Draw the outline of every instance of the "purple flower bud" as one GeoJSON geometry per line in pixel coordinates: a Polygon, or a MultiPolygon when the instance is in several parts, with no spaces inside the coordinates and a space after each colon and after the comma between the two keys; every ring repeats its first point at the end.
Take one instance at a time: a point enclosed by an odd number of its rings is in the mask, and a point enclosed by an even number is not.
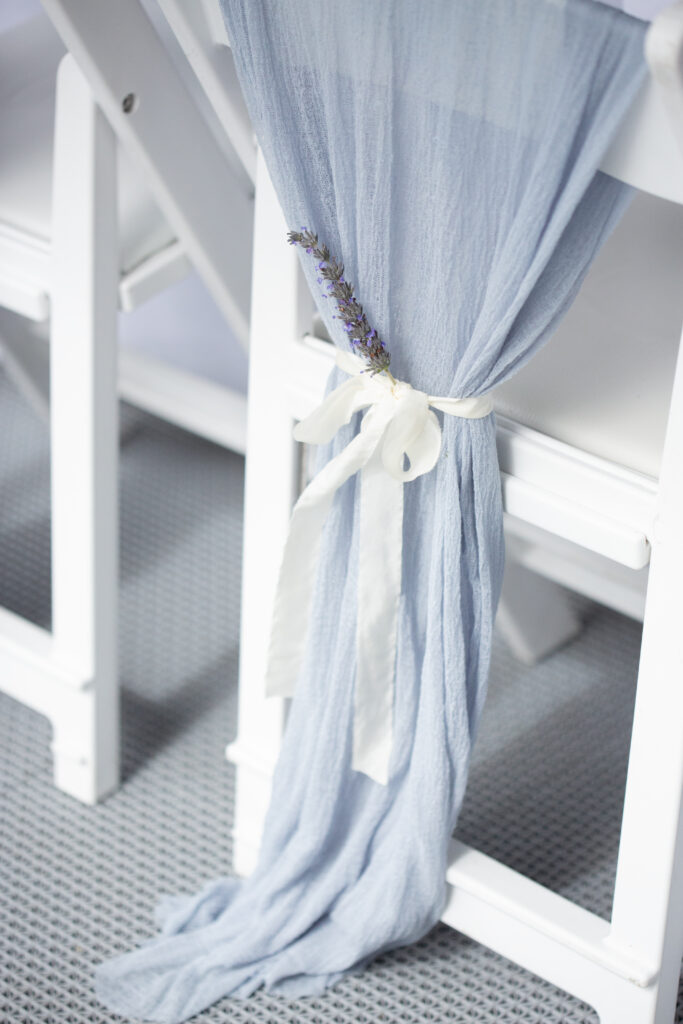
{"type": "Polygon", "coordinates": [[[353,291],[353,284],[343,276],[343,266],[332,257],[327,246],[318,244],[318,236],[303,224],[300,232],[292,231],[288,233],[288,240],[291,245],[298,245],[309,254],[316,254],[317,262],[317,283],[321,286],[328,281],[327,289],[323,289],[322,298],[332,297],[336,304],[337,314],[332,316],[332,320],[340,320],[348,337],[351,349],[365,357],[367,368],[364,372],[376,373],[384,371],[389,365],[389,355],[384,342],[379,337],[376,330],[371,327],[366,316],[353,291]]]}

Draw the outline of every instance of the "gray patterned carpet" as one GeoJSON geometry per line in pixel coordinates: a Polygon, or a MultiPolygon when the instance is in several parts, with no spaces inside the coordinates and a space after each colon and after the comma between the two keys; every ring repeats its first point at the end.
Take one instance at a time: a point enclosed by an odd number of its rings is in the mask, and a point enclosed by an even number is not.
{"type": "MultiPolygon", "coordinates": [[[[133,427],[122,453],[121,663],[123,690],[124,782],[119,792],[97,808],[84,807],[52,788],[48,722],[0,694],[0,1021],[4,1024],[100,1024],[117,1020],[95,1004],[90,983],[93,964],[146,938],[152,929],[152,909],[160,892],[194,891],[209,877],[230,871],[233,771],[223,758],[224,744],[234,735],[238,637],[243,460],[129,409],[133,427]]],[[[457,835],[601,915],[609,915],[639,638],[638,626],[610,612],[587,607],[583,637],[535,670],[522,669],[499,644],[468,792],[457,835]]],[[[598,1020],[590,1008],[443,925],[414,946],[379,958],[369,969],[319,998],[286,1003],[260,993],[243,1003],[225,1000],[196,1018],[199,1023],[325,1024],[523,1022],[530,1024],[584,1024],[598,1020]]],[[[44,625],[50,623],[47,431],[0,374],[0,603],[44,625]]]]}

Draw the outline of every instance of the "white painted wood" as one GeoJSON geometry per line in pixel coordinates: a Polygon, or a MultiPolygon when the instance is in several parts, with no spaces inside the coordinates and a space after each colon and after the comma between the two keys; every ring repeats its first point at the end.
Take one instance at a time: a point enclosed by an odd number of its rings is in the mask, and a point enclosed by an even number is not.
{"type": "Polygon", "coordinates": [[[158,0],[159,5],[187,59],[201,84],[222,126],[226,130],[249,183],[253,186],[256,178],[256,147],[254,134],[237,77],[226,28],[217,0],[158,0]]]}
{"type": "Polygon", "coordinates": [[[179,77],[158,36],[138,0],[120,0],[114,5],[105,0],[43,0],[43,7],[86,76],[95,97],[126,150],[142,170],[160,207],[238,338],[247,347],[250,288],[253,203],[248,193],[241,193],[241,202],[235,198],[234,179],[230,164],[179,77]],[[123,101],[128,95],[135,97],[129,114],[124,111],[123,101]]]}
{"type": "MultiPolygon", "coordinates": [[[[13,249],[28,292],[36,296],[34,319],[44,319],[47,286],[53,292],[51,485],[52,489],[53,634],[49,634],[5,611],[0,611],[0,684],[5,691],[49,717],[53,726],[55,782],[60,788],[86,802],[93,802],[118,785],[118,694],[116,653],[117,513],[116,305],[119,273],[116,221],[116,152],[113,134],[93,102],[89,88],[70,57],[60,67],[57,84],[53,235],[52,248],[5,228],[0,239],[0,263],[13,249]]],[[[45,339],[36,325],[28,335],[19,331],[20,318],[5,310],[0,321],[6,363],[44,414],[47,410],[48,392],[45,339]]]]}
{"type": "Polygon", "coordinates": [[[49,311],[49,245],[43,240],[17,230],[6,224],[0,224],[0,304],[32,320],[40,321],[47,318],[49,311]]]}
{"type": "MultiPolygon", "coordinates": [[[[170,242],[121,275],[117,229],[116,146],[112,130],[97,106],[90,86],[70,55],[60,67],[57,86],[51,239],[3,223],[0,227],[0,337],[4,342],[5,364],[39,412],[50,415],[52,431],[53,635],[0,610],[0,687],[50,718],[54,733],[55,780],[58,786],[85,802],[94,802],[118,785],[118,701],[116,643],[117,541],[117,401],[116,306],[129,310],[188,273],[190,250],[236,331],[245,342],[250,282],[251,182],[245,173],[241,192],[230,176],[230,162],[197,112],[138,4],[128,0],[127,9],[53,3],[53,10],[88,71],[100,70],[100,85],[139,158],[188,244],[170,242]],[[122,109],[116,73],[137,88],[128,115],[122,109]],[[40,331],[30,327],[45,324],[52,313],[50,356],[40,331]],[[165,115],[173,109],[172,131],[165,115]]],[[[246,411],[244,396],[126,351],[119,387],[125,398],[227,447],[244,452],[246,411]]]]}
{"type": "Polygon", "coordinates": [[[237,871],[249,872],[260,836],[270,790],[270,780],[279,749],[285,718],[285,701],[266,697],[264,684],[271,615],[279,568],[295,493],[299,458],[292,437],[293,419],[288,407],[283,382],[288,379],[287,341],[299,334],[298,285],[298,263],[295,251],[287,244],[284,220],[263,160],[259,157],[257,175],[257,207],[255,221],[252,320],[250,355],[246,465],[238,733],[235,741],[227,748],[227,756],[237,767],[234,837],[234,864],[237,871]]]}
{"type": "Polygon", "coordinates": [[[291,337],[286,340],[288,363],[291,369],[283,383],[288,407],[293,418],[297,420],[307,416],[323,397],[327,380],[334,365],[334,350],[331,344],[308,334],[301,334],[297,337],[291,337]]]}
{"type": "Polygon", "coordinates": [[[119,303],[121,311],[130,312],[166,288],[183,279],[191,271],[191,264],[181,242],[175,241],[146,259],[132,270],[124,274],[121,278],[119,289],[119,303]]]}
{"type": "Polygon", "coordinates": [[[47,317],[49,309],[49,300],[46,292],[42,290],[36,290],[31,283],[11,273],[0,270],[0,306],[16,311],[31,320],[42,321],[47,317]]]}
{"type": "Polygon", "coordinates": [[[94,102],[88,85],[71,55],[63,59],[58,74],[52,239],[51,422],[52,563],[53,655],[59,666],[91,682],[82,703],[61,706],[54,716],[56,785],[87,802],[94,802],[119,785],[119,725],[117,659],[118,499],[117,483],[118,425],[116,390],[116,311],[119,274],[116,211],[116,151],[114,134],[94,102]]]}
{"type": "MultiPolygon", "coordinates": [[[[683,819],[680,808],[683,785],[683,710],[679,680],[683,672],[683,648],[678,611],[683,565],[683,483],[679,474],[683,449],[683,367],[680,354],[652,523],[647,532],[652,552],[644,620],[644,629],[612,919],[608,933],[603,936],[601,949],[641,965],[644,974],[634,976],[640,985],[628,991],[616,987],[605,972],[593,980],[587,963],[570,963],[576,935],[563,937],[561,955],[551,962],[532,937],[523,944],[516,935],[517,951],[503,948],[502,929],[493,934],[493,922],[474,912],[474,928],[465,931],[595,1005],[604,1024],[672,1024],[683,951],[683,819]]],[[[681,60],[683,53],[683,4],[677,4],[650,31],[648,53],[655,76],[668,95],[663,97],[682,144],[676,158],[667,164],[662,150],[656,153],[655,162],[665,176],[674,165],[679,181],[683,134],[678,127],[683,107],[681,60]]],[[[661,109],[631,138],[633,162],[616,146],[617,165],[605,168],[621,177],[654,191],[648,139],[661,109]],[[635,179],[629,176],[635,166],[635,179]]],[[[510,894],[517,882],[502,878],[494,901],[510,894]]],[[[515,925],[523,921],[530,902],[514,911],[515,925]]],[[[546,920],[556,925],[560,916],[550,907],[546,920]]],[[[663,103],[651,85],[648,94],[663,103]]],[[[635,114],[644,118],[642,103],[635,114]]],[[[467,892],[469,882],[460,880],[467,892]]]]}
{"type": "Polygon", "coordinates": [[[680,0],[660,12],[651,24],[646,37],[646,52],[650,74],[601,163],[602,170],[639,189],[679,203],[683,203],[683,101],[680,89],[680,59],[683,52],[683,5],[680,0]]]}
{"type": "Polygon", "coordinates": [[[530,666],[535,664],[580,634],[581,625],[565,591],[555,583],[532,572],[514,560],[507,558],[504,579],[496,619],[496,626],[517,659],[530,666]]]}
{"type": "MultiPolygon", "coordinates": [[[[683,91],[681,78],[683,63],[683,3],[678,0],[665,8],[652,23],[646,37],[646,55],[652,79],[656,86],[656,92],[666,112],[668,124],[676,143],[679,160],[683,159],[683,125],[681,121],[683,114],[683,91]]],[[[670,173],[680,179],[680,164],[676,165],[675,158],[672,154],[670,173]]]]}
{"type": "MultiPolygon", "coordinates": [[[[179,369],[162,360],[125,348],[120,348],[118,362],[118,396],[131,404],[225,448],[243,455],[246,449],[247,400],[242,393],[199,376],[179,369]]],[[[39,415],[47,421],[50,413],[49,358],[49,339],[44,324],[32,324],[16,314],[0,309],[0,345],[6,370],[39,415]]]]}
{"type": "Polygon", "coordinates": [[[507,915],[524,928],[532,930],[560,947],[574,952],[640,987],[647,987],[657,974],[653,965],[605,942],[610,928],[609,922],[460,841],[453,838],[450,845],[446,879],[449,886],[448,905],[442,919],[449,923],[448,918],[458,916],[459,894],[466,893],[470,897],[495,909],[499,916],[507,915]]]}
{"type": "Polygon", "coordinates": [[[447,877],[447,901],[441,920],[555,985],[598,1008],[604,1024],[617,1024],[617,1020],[632,1024],[646,1024],[652,1003],[651,965],[642,963],[625,953],[611,949],[606,943],[609,923],[480,852],[454,839],[451,844],[447,877]],[[610,1015],[613,1007],[620,1007],[621,1018],[610,1015]]]}
{"type": "MultiPolygon", "coordinates": [[[[33,237],[25,232],[13,229],[0,223],[0,306],[35,321],[43,321],[48,318],[50,309],[50,293],[52,286],[50,243],[33,237]]],[[[133,269],[121,275],[119,290],[119,306],[124,311],[131,311],[165,288],[180,280],[189,272],[191,265],[182,245],[176,241],[149,256],[133,269]]]]}
{"type": "Polygon", "coordinates": [[[650,547],[646,534],[632,528],[616,519],[610,519],[576,502],[570,501],[509,474],[501,472],[504,508],[509,514],[623,564],[634,569],[640,569],[649,563],[650,547]]]}
{"type": "Polygon", "coordinates": [[[649,477],[653,486],[658,478],[676,362],[683,309],[683,290],[679,287],[683,265],[683,207],[641,192],[636,194],[614,232],[600,250],[574,302],[547,343],[521,370],[494,391],[495,412],[500,425],[502,415],[516,424],[529,427],[576,450],[586,452],[649,477]]]}
{"type": "Polygon", "coordinates": [[[657,491],[657,480],[608,460],[591,454],[497,414],[497,450],[501,470],[509,476],[555,495],[559,499],[576,504],[604,518],[617,522],[639,534],[649,535],[653,522],[657,491]]]}
{"type": "Polygon", "coordinates": [[[683,160],[671,122],[667,116],[666,101],[656,83],[649,77],[601,163],[603,171],[640,189],[677,203],[683,203],[683,160]]]}
{"type": "Polygon", "coordinates": [[[0,679],[2,691],[42,713],[51,717],[54,705],[53,692],[82,691],[91,684],[91,676],[77,673],[56,662],[53,653],[53,634],[6,609],[0,607],[0,679]]]}
{"type": "Polygon", "coordinates": [[[0,307],[0,352],[5,370],[32,407],[45,422],[49,419],[49,361],[46,324],[34,322],[0,307]]]}
{"type": "MultiPolygon", "coordinates": [[[[95,800],[97,779],[92,777],[93,733],[100,719],[103,707],[96,680],[80,677],[71,673],[55,661],[52,634],[4,609],[0,609],[0,680],[4,692],[49,718],[53,726],[52,750],[57,784],[68,793],[90,803],[95,800]]],[[[116,733],[116,720],[104,723],[110,737],[116,733]]],[[[107,738],[96,753],[99,759],[106,752],[107,738]]]]}
{"type": "Polygon", "coordinates": [[[217,0],[200,0],[201,5],[210,30],[210,36],[213,43],[223,46],[230,46],[230,41],[227,32],[226,26],[221,14],[220,8],[217,0]]]}
{"type": "Polygon", "coordinates": [[[504,519],[506,546],[506,560],[527,568],[539,576],[557,583],[641,622],[644,617],[648,569],[632,570],[613,561],[529,524],[506,513],[504,519]]]}
{"type": "Polygon", "coordinates": [[[193,374],[177,369],[163,361],[123,348],[119,354],[119,395],[132,404],[228,449],[244,455],[246,449],[247,417],[247,400],[243,394],[193,374]]]}
{"type": "Polygon", "coordinates": [[[683,478],[681,471],[683,452],[683,356],[679,358],[663,460],[649,580],[618,864],[610,941],[617,948],[625,948],[661,967],[654,1020],[659,1024],[673,1019],[683,947],[683,822],[681,811],[683,784],[683,639],[680,616],[683,569],[683,478]]]}
{"type": "MultiPolygon", "coordinates": [[[[567,976],[554,981],[595,1005],[604,1024],[670,1024],[674,1016],[683,947],[683,820],[680,809],[683,789],[683,710],[679,681],[683,671],[683,648],[678,611],[683,564],[683,537],[680,526],[683,512],[683,483],[679,474],[683,449],[683,364],[679,356],[654,517],[648,536],[652,549],[637,693],[611,926],[603,941],[603,949],[641,964],[650,975],[649,985],[621,992],[604,973],[590,992],[586,986],[591,973],[585,964],[571,964],[569,954],[574,942],[564,939],[561,957],[556,960],[567,976]]],[[[665,101],[677,129],[683,109],[683,85],[680,59],[683,54],[683,4],[678,4],[651,30],[648,51],[655,75],[669,94],[665,101]]],[[[529,958],[527,942],[523,954],[512,952],[513,957],[549,979],[547,958],[537,948],[529,958]]],[[[475,921],[479,940],[500,949],[500,930],[494,938],[480,914],[475,921]]],[[[512,882],[503,879],[500,891],[509,893],[512,882]]],[[[515,923],[523,919],[524,911],[514,913],[515,923]]],[[[551,911],[550,919],[556,924],[558,917],[551,911]]]]}
{"type": "MultiPolygon", "coordinates": [[[[50,309],[50,291],[52,287],[50,243],[32,238],[29,234],[0,225],[0,307],[11,310],[30,320],[42,322],[48,318],[50,309]]],[[[119,306],[124,311],[131,311],[165,288],[182,279],[189,272],[191,265],[182,245],[176,241],[149,256],[134,268],[121,276],[119,290],[119,306]]]]}

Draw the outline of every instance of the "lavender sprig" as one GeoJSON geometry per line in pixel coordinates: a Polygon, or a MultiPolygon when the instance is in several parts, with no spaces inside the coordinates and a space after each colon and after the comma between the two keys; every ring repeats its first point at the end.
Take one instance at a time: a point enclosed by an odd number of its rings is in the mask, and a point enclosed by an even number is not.
{"type": "Polygon", "coordinates": [[[353,287],[344,277],[344,268],[342,264],[333,259],[327,246],[319,244],[318,235],[304,227],[299,232],[293,231],[288,232],[288,240],[290,244],[300,246],[317,260],[318,283],[327,282],[325,298],[331,297],[336,301],[339,317],[344,323],[344,329],[355,352],[365,358],[372,373],[385,372],[393,381],[393,377],[389,370],[390,355],[375,329],[370,326],[361,304],[357,301],[353,287]]]}

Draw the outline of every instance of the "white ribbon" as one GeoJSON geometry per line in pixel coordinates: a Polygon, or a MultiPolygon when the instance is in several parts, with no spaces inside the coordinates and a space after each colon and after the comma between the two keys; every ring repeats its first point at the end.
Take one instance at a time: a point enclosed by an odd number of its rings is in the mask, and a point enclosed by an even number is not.
{"type": "Polygon", "coordinates": [[[385,785],[392,745],[393,696],[402,559],[403,484],[429,472],[437,462],[441,445],[441,427],[430,406],[452,415],[467,418],[485,418],[493,407],[489,396],[455,399],[430,396],[382,373],[369,374],[364,361],[351,353],[337,352],[337,364],[351,376],[324,399],[294,430],[295,440],[312,444],[327,443],[360,409],[366,409],[359,432],[340,453],[325,466],[303,491],[294,507],[280,571],[273,616],[266,684],[266,695],[293,696],[305,649],[322,529],[337,489],[356,472],[361,471],[356,668],[352,767],[385,785]]]}

